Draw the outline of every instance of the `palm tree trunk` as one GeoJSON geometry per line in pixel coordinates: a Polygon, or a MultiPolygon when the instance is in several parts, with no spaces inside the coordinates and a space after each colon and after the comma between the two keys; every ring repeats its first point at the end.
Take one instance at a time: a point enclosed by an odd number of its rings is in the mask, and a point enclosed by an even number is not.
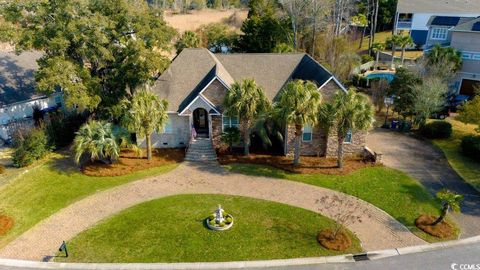
{"type": "Polygon", "coordinates": [[[379,60],[380,52],[379,49],[376,53],[376,58],[375,65],[374,69],[376,70],[378,68],[379,60]]]}
{"type": "Polygon", "coordinates": [[[147,134],[146,137],[147,154],[147,159],[150,160],[152,159],[152,155],[151,142],[151,134],[147,134]]]}
{"type": "Polygon", "coordinates": [[[429,225],[434,226],[443,221],[446,216],[447,212],[448,212],[449,206],[447,203],[444,203],[442,209],[440,216],[432,223],[429,225]]]}
{"type": "Polygon", "coordinates": [[[345,136],[339,136],[338,139],[337,159],[337,166],[338,168],[342,168],[343,166],[343,157],[344,153],[343,144],[345,138],[343,137],[345,136]]]}
{"type": "Polygon", "coordinates": [[[392,44],[392,55],[391,62],[391,66],[394,66],[394,62],[396,50],[396,44],[392,44]]]}
{"type": "Polygon", "coordinates": [[[359,46],[359,49],[361,49],[363,44],[364,39],[366,32],[366,26],[363,26],[362,33],[359,46]]]}
{"type": "Polygon", "coordinates": [[[403,67],[404,61],[405,47],[402,47],[401,58],[401,63],[403,67]]]}
{"type": "Polygon", "coordinates": [[[293,161],[294,166],[296,166],[300,164],[300,159],[301,141],[302,129],[302,125],[295,125],[295,140],[294,159],[294,163],[293,161]]]}
{"type": "Polygon", "coordinates": [[[248,120],[245,124],[245,127],[243,129],[244,149],[244,154],[245,156],[249,156],[250,137],[249,126],[249,122],[248,120]]]}

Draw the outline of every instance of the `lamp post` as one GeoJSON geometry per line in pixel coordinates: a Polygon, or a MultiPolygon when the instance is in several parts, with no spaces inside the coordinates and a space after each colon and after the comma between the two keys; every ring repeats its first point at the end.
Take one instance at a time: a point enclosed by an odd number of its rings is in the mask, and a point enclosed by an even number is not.
{"type": "Polygon", "coordinates": [[[389,111],[389,107],[394,103],[394,101],[393,97],[385,97],[384,100],[384,104],[386,105],[387,109],[385,117],[384,124],[383,123],[382,128],[387,128],[389,127],[387,123],[389,111]]]}

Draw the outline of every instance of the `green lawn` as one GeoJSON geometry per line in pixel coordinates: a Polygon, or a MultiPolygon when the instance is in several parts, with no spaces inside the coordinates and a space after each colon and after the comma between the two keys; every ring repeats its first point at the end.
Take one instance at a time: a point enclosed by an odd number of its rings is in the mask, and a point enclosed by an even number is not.
{"type": "Polygon", "coordinates": [[[446,120],[452,124],[453,130],[453,134],[451,138],[447,139],[441,139],[433,140],[433,143],[443,151],[450,164],[463,179],[480,191],[480,162],[467,157],[461,154],[460,146],[462,138],[467,135],[476,135],[475,129],[476,125],[467,125],[450,118],[446,120]]]}
{"type": "MultiPolygon", "coordinates": [[[[183,262],[256,260],[336,255],[341,253],[324,249],[316,242],[316,236],[319,230],[330,227],[334,221],[310,211],[282,204],[237,196],[211,195],[179,195],[150,201],[130,208],[82,233],[68,242],[70,258],[58,258],[57,261],[78,262],[183,262]],[[229,231],[213,232],[205,227],[204,221],[215,209],[219,203],[224,209],[234,217],[234,225],[229,231]]],[[[350,249],[343,253],[353,253],[362,251],[359,242],[353,234],[349,233],[354,243],[350,249]]]]}
{"type": "Polygon", "coordinates": [[[408,227],[413,233],[430,242],[439,241],[435,238],[430,236],[416,228],[414,222],[417,217],[422,214],[430,214],[437,215],[439,212],[440,203],[429,194],[421,184],[406,174],[396,170],[384,167],[371,167],[362,169],[349,175],[297,174],[288,173],[281,170],[266,166],[243,164],[236,164],[227,166],[230,170],[244,174],[255,175],[259,175],[296,181],[340,191],[360,198],[380,208],[408,227]]]}
{"type": "Polygon", "coordinates": [[[36,224],[59,210],[80,199],[98,191],[104,190],[111,187],[148,176],[166,172],[176,167],[176,165],[168,165],[138,172],[123,176],[113,177],[90,177],[80,173],[77,167],[73,164],[72,159],[60,154],[55,153],[51,155],[51,160],[33,168],[14,180],[0,188],[0,212],[12,217],[14,220],[14,226],[6,235],[0,236],[0,248],[36,224]]]}

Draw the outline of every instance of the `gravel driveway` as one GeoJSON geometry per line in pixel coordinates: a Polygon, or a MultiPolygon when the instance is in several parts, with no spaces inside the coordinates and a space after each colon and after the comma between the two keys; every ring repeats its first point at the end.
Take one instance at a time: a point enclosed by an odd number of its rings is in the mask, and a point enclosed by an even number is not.
{"type": "Polygon", "coordinates": [[[454,191],[465,196],[465,199],[462,206],[462,214],[453,214],[462,229],[461,238],[473,236],[480,234],[480,193],[462,179],[449,164],[442,152],[427,141],[397,132],[383,129],[376,129],[367,136],[367,145],[373,150],[383,154],[382,160],[385,165],[402,171],[417,179],[433,194],[444,188],[454,191]]]}

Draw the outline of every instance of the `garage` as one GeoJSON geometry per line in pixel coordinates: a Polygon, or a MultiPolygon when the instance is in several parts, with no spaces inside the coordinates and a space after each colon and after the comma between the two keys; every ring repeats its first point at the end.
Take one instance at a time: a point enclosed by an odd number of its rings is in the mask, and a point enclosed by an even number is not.
{"type": "Polygon", "coordinates": [[[460,91],[459,93],[462,95],[466,95],[471,96],[475,95],[475,88],[476,86],[479,90],[480,88],[480,80],[473,80],[463,79],[462,82],[461,86],[460,91]]]}

